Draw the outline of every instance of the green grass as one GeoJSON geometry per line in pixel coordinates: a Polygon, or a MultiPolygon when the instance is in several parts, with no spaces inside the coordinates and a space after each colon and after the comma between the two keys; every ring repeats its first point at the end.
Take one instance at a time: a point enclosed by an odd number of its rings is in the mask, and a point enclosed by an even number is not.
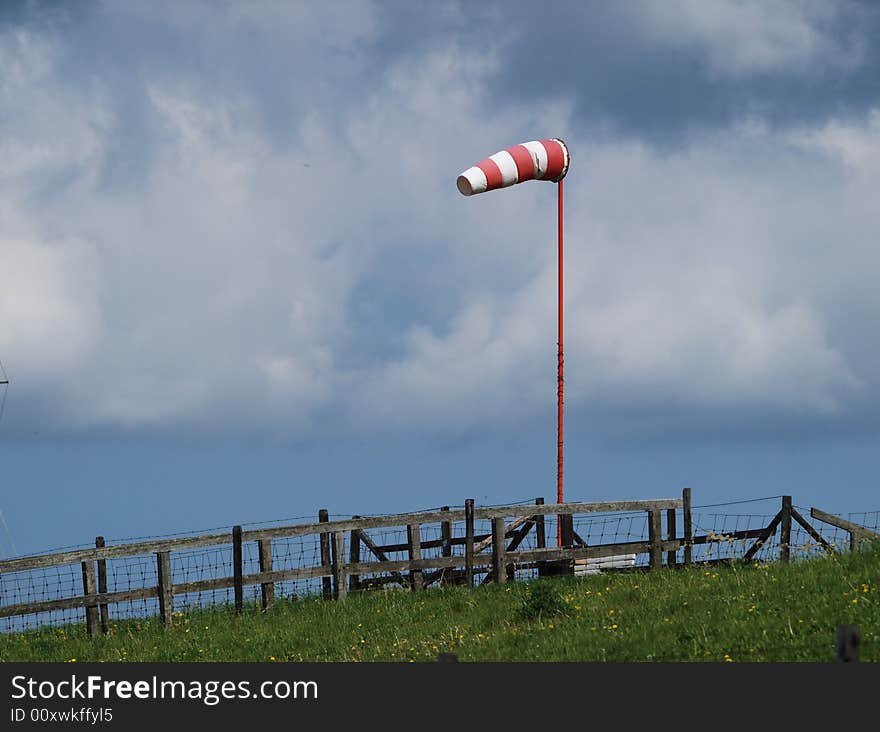
{"type": "Polygon", "coordinates": [[[402,590],[356,593],[343,603],[319,601],[280,602],[267,615],[250,606],[238,617],[227,606],[175,615],[175,628],[162,629],[155,618],[112,622],[110,636],[88,640],[82,624],[0,636],[0,661],[432,661],[441,652],[453,652],[466,661],[834,661],[836,628],[844,622],[862,627],[862,660],[880,661],[880,551],[784,564],[697,567],[648,573],[556,578],[485,587],[436,589],[416,594],[402,590]]]}

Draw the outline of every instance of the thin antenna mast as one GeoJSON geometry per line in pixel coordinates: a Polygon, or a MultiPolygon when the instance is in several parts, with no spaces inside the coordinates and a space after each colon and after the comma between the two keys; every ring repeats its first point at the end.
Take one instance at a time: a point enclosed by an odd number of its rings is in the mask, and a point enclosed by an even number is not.
{"type": "Polygon", "coordinates": [[[0,401],[0,419],[2,419],[3,413],[5,407],[6,395],[7,394],[9,381],[2,363],[0,360],[0,386],[4,386],[2,398],[0,401]]]}
{"type": "MultiPolygon", "coordinates": [[[[9,527],[1,510],[0,511],[0,524],[2,526],[14,556],[18,553],[9,527]]],[[[9,381],[1,361],[0,363],[0,386],[4,386],[8,387],[9,381]]],[[[0,400],[0,419],[2,419],[3,411],[5,405],[6,393],[7,389],[3,389],[3,393],[2,400],[0,400]]]]}

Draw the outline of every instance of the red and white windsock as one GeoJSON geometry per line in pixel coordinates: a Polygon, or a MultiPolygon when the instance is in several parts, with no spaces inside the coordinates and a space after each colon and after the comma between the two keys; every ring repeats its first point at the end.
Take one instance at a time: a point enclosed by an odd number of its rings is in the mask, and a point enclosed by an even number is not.
{"type": "Polygon", "coordinates": [[[569,151],[566,145],[560,138],[526,142],[500,151],[460,174],[457,180],[457,186],[460,192],[467,196],[509,186],[528,180],[548,180],[554,182],[560,181],[568,171],[570,159],[569,151]]]}

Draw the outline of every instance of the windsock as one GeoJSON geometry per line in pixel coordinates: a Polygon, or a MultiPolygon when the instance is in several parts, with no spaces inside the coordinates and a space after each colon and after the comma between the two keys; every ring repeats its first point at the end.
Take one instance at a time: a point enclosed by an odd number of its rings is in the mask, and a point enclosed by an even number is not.
{"type": "Polygon", "coordinates": [[[527,142],[513,146],[492,155],[478,164],[464,171],[457,179],[457,187],[462,194],[467,196],[509,186],[528,180],[548,180],[554,182],[560,181],[568,172],[570,157],[567,145],[560,139],[554,138],[545,140],[527,142]]]}

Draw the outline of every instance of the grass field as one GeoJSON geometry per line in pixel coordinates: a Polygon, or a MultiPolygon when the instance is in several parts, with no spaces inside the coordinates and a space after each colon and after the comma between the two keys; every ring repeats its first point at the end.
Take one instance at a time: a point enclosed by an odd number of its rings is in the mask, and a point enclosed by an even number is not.
{"type": "Polygon", "coordinates": [[[0,661],[433,661],[440,652],[455,652],[462,661],[834,661],[836,628],[843,623],[860,625],[862,634],[861,660],[880,661],[880,551],[874,550],[794,563],[669,569],[651,573],[555,578],[476,588],[443,588],[416,594],[401,590],[357,593],[342,604],[311,599],[295,602],[279,601],[267,615],[250,606],[238,617],[226,607],[175,614],[175,627],[163,630],[155,618],[111,622],[111,635],[89,641],[82,624],[0,636],[0,661]]]}

